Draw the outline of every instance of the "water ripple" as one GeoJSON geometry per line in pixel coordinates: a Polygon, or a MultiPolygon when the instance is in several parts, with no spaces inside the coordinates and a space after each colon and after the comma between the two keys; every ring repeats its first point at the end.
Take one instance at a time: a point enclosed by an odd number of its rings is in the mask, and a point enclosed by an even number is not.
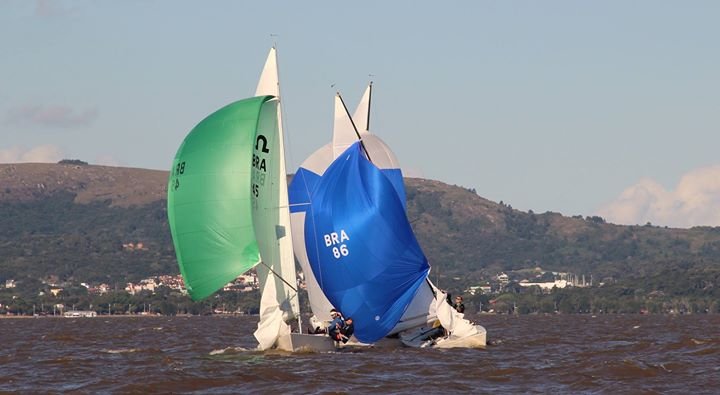
{"type": "Polygon", "coordinates": [[[257,352],[252,334],[257,324],[255,317],[100,317],[96,319],[0,319],[0,392],[153,393],[262,393],[273,392],[323,394],[332,393],[433,393],[456,394],[482,392],[525,393],[606,393],[610,392],[677,393],[713,393],[720,383],[720,315],[667,316],[604,315],[596,316],[503,316],[483,315],[474,318],[488,329],[491,344],[485,349],[455,349],[443,350],[396,348],[367,348],[326,353],[257,352]]]}

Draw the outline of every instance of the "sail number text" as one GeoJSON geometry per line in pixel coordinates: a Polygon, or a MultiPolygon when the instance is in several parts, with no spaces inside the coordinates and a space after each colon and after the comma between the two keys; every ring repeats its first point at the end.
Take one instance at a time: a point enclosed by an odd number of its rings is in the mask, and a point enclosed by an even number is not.
{"type": "Polygon", "coordinates": [[[184,174],[186,163],[184,160],[183,162],[179,162],[174,170],[174,175],[175,177],[174,182],[171,183],[173,187],[174,191],[175,190],[179,189],[180,185],[179,178],[182,174],[184,174]]]}
{"type": "Polygon", "coordinates": [[[267,170],[266,158],[260,156],[260,153],[265,154],[269,154],[270,151],[267,147],[268,143],[267,138],[263,135],[258,135],[256,139],[255,150],[252,157],[252,165],[253,169],[252,176],[252,196],[259,199],[260,189],[264,186],[267,170]]]}
{"type": "Polygon", "coordinates": [[[335,232],[332,232],[323,236],[325,242],[326,248],[331,248],[333,255],[335,259],[339,259],[350,254],[347,245],[343,243],[350,239],[346,232],[342,228],[339,233],[335,232]]]}

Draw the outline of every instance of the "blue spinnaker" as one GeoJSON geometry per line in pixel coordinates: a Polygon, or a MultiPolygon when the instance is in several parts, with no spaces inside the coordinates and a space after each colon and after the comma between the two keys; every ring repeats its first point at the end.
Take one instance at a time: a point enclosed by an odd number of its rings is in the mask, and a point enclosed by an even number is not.
{"type": "Polygon", "coordinates": [[[311,203],[305,223],[305,240],[311,266],[321,288],[329,301],[346,316],[354,318],[355,334],[359,341],[372,343],[387,335],[398,322],[420,286],[424,282],[429,270],[429,265],[415,237],[405,213],[403,205],[392,183],[383,172],[367,160],[359,143],[355,143],[334,161],[318,181],[310,195],[311,203]]]}
{"type": "Polygon", "coordinates": [[[292,179],[288,189],[290,208],[290,213],[303,212],[307,211],[309,207],[310,197],[312,193],[316,188],[321,176],[307,169],[300,167],[292,179]]]}
{"type": "MultiPolygon", "coordinates": [[[[310,170],[300,167],[294,175],[288,188],[289,198],[291,206],[289,210],[293,213],[306,211],[309,206],[310,199],[310,195],[315,189],[321,176],[310,170]]],[[[404,186],[403,174],[399,168],[397,169],[379,169],[391,182],[404,208],[406,205],[406,192],[404,186]]]]}

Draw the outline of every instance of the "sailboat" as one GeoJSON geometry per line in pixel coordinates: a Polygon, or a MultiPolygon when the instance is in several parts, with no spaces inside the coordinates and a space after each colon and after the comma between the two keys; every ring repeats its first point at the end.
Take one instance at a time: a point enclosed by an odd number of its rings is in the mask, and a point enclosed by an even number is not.
{"type": "Polygon", "coordinates": [[[362,343],[373,343],[385,337],[397,323],[429,272],[429,265],[419,246],[408,221],[402,204],[388,178],[376,167],[369,162],[360,142],[356,142],[341,154],[325,172],[312,194],[308,220],[305,226],[305,239],[310,250],[310,264],[321,288],[332,304],[346,315],[353,317],[355,324],[355,337],[362,343]]]}
{"type": "Polygon", "coordinates": [[[374,342],[384,336],[397,335],[405,345],[417,347],[470,347],[485,346],[486,332],[482,326],[472,324],[445,302],[447,296],[432,284],[427,275],[430,267],[419,277],[417,271],[408,272],[408,263],[413,260],[415,269],[424,268],[427,262],[415,239],[405,214],[405,194],[401,172],[395,156],[383,141],[369,131],[369,109],[372,87],[370,83],[354,116],[350,116],[340,94],[336,95],[334,132],[332,142],[318,150],[302,164],[290,186],[290,200],[295,208],[291,215],[293,231],[303,236],[294,238],[294,248],[305,274],[309,293],[312,286],[323,289],[311,301],[315,314],[327,311],[330,305],[341,308],[345,314],[356,314],[361,310],[363,323],[369,325],[370,329],[361,328],[356,318],[356,337],[362,342],[374,342]],[[324,234],[318,223],[331,223],[338,229],[349,212],[353,220],[343,226],[352,226],[352,221],[366,225],[375,223],[373,234],[381,239],[360,242],[361,254],[351,254],[348,245],[352,237],[329,226],[324,234]],[[323,241],[336,260],[343,260],[350,263],[343,265],[333,264],[333,260],[323,256],[323,241]],[[396,240],[399,233],[403,241],[392,248],[378,249],[386,240],[396,240]],[[357,306],[372,303],[374,309],[383,313],[372,315],[357,306]],[[373,199],[357,202],[355,207],[347,203],[358,195],[373,199]],[[382,227],[388,218],[395,218],[393,228],[382,227]],[[394,256],[394,248],[401,248],[403,253],[412,256],[394,256]],[[370,177],[374,182],[356,182],[351,186],[346,184],[352,180],[367,180],[370,177]],[[334,175],[339,167],[345,169],[342,178],[334,175]],[[346,168],[350,160],[354,163],[354,173],[346,168]],[[342,191],[328,197],[327,189],[342,191]],[[443,325],[444,331],[437,331],[438,323],[443,325]],[[334,204],[339,204],[338,208],[327,210],[334,204]],[[392,279],[401,282],[395,285],[391,284],[392,279]],[[358,131],[355,119],[362,129],[358,131]]]}
{"type": "MultiPolygon", "coordinates": [[[[297,296],[296,274],[292,249],[292,230],[290,226],[280,97],[276,49],[272,48],[267,58],[254,97],[231,103],[208,116],[190,131],[176,153],[168,183],[168,216],[178,263],[190,297],[194,300],[202,300],[252,267],[256,268],[261,291],[260,318],[255,335],[260,350],[288,347],[291,337],[289,322],[300,317],[297,296]]],[[[330,339],[314,337],[314,348],[334,348],[330,339]]]]}
{"type": "Polygon", "coordinates": [[[362,136],[365,149],[376,164],[391,182],[404,207],[405,203],[405,192],[402,174],[396,157],[384,141],[378,136],[370,132],[370,109],[373,85],[372,81],[367,87],[352,117],[339,94],[335,95],[333,136],[331,141],[314,152],[302,163],[296,172],[289,187],[291,211],[290,215],[293,233],[293,248],[297,259],[303,272],[315,326],[330,320],[330,310],[334,307],[321,290],[310,265],[304,234],[306,218],[309,209],[310,195],[329,166],[341,153],[362,136]]]}

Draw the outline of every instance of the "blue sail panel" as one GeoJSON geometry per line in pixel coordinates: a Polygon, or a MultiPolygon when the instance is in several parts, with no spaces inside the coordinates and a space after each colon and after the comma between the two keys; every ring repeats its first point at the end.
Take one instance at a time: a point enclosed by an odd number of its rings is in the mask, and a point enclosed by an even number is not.
{"type": "Polygon", "coordinates": [[[384,173],[366,159],[359,144],[355,143],[334,161],[319,180],[310,196],[311,204],[305,224],[305,240],[311,266],[321,288],[331,303],[346,316],[354,319],[356,337],[363,342],[374,342],[387,335],[399,320],[428,274],[429,266],[409,224],[403,205],[393,184],[384,173]]]}
{"type": "Polygon", "coordinates": [[[404,180],[402,172],[399,168],[392,169],[380,169],[390,181],[392,183],[395,190],[402,204],[404,209],[406,209],[406,192],[404,186],[404,180]]]}
{"type": "Polygon", "coordinates": [[[292,213],[308,211],[306,210],[309,208],[310,196],[320,180],[320,176],[310,170],[300,167],[294,175],[288,188],[290,211],[292,213]]]}
{"type": "MultiPolygon", "coordinates": [[[[311,195],[320,180],[321,176],[310,170],[300,167],[292,179],[288,187],[289,200],[291,205],[290,212],[302,212],[307,211],[309,204],[311,195]]],[[[406,194],[404,186],[404,181],[401,169],[381,169],[380,171],[390,180],[405,210],[406,207],[406,194]]]]}

